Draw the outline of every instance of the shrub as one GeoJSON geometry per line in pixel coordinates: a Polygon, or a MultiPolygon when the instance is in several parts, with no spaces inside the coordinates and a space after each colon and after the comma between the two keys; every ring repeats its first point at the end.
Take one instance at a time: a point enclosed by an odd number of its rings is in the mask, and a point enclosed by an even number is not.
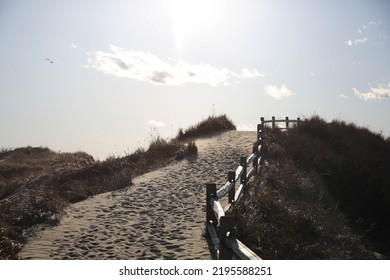
{"type": "Polygon", "coordinates": [[[196,147],[195,141],[189,140],[187,143],[187,153],[185,154],[190,155],[197,154],[198,150],[197,145],[196,147]]]}

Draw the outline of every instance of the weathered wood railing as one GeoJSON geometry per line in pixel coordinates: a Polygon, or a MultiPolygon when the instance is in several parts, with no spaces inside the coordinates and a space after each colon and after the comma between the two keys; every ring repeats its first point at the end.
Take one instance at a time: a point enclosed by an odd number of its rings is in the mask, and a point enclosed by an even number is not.
{"type": "Polygon", "coordinates": [[[242,196],[248,182],[258,171],[261,161],[261,155],[262,131],[258,131],[258,141],[253,147],[253,153],[248,157],[241,157],[240,164],[235,171],[228,172],[228,182],[218,190],[216,184],[206,184],[206,224],[207,230],[210,236],[211,247],[210,249],[213,256],[218,259],[232,259],[233,253],[241,259],[261,259],[241,242],[236,237],[236,232],[234,218],[225,215],[242,196]],[[226,195],[228,195],[227,205],[223,208],[219,200],[226,195]],[[236,184],[239,180],[239,187],[236,192],[236,184]],[[248,168],[252,165],[252,167],[248,173],[248,168]]]}
{"type": "Polygon", "coordinates": [[[258,256],[236,238],[236,231],[234,218],[225,214],[240,200],[249,180],[258,173],[263,161],[263,145],[264,129],[267,123],[272,123],[272,128],[276,128],[276,122],[285,122],[288,130],[290,122],[300,124],[301,119],[291,120],[287,117],[283,120],[276,120],[275,117],[267,121],[262,116],[261,122],[257,127],[257,140],[253,147],[253,153],[248,157],[241,157],[240,164],[235,171],[228,172],[228,181],[218,190],[216,184],[206,184],[206,228],[210,238],[210,250],[213,258],[220,259],[232,259],[234,255],[242,259],[257,260],[262,259],[258,256]],[[223,208],[219,200],[228,194],[226,206],[223,208]],[[236,184],[239,180],[239,187],[236,192],[236,184]],[[248,172],[247,170],[252,163],[252,167],[248,172]]]}
{"type": "Polygon", "coordinates": [[[302,121],[301,122],[300,118],[295,119],[297,120],[290,120],[289,117],[287,117],[284,119],[282,119],[276,120],[274,116],[273,115],[271,120],[264,120],[264,117],[261,117],[261,124],[257,125],[260,126],[263,128],[265,127],[267,123],[271,123],[273,129],[274,129],[278,126],[275,125],[278,123],[285,123],[285,129],[289,129],[290,127],[290,123],[295,123],[299,126],[302,121]]]}

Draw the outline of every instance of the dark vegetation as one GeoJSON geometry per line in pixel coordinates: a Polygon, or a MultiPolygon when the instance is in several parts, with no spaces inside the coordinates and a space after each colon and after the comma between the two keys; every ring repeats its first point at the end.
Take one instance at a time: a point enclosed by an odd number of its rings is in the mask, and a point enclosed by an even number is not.
{"type": "Polygon", "coordinates": [[[206,120],[202,121],[196,125],[192,126],[186,130],[180,129],[176,139],[184,140],[185,139],[197,137],[213,132],[223,131],[230,130],[236,130],[235,126],[229,118],[225,114],[220,116],[209,116],[206,120]]]}
{"type": "MultiPolygon", "coordinates": [[[[53,226],[59,223],[67,205],[83,200],[100,193],[107,192],[126,187],[131,182],[131,178],[164,166],[175,160],[183,159],[197,153],[197,147],[194,140],[186,137],[178,137],[169,141],[156,136],[147,149],[139,149],[132,154],[122,157],[110,157],[104,161],[96,161],[89,155],[83,152],[73,153],[56,153],[47,148],[41,148],[30,147],[14,149],[0,149],[0,259],[18,259],[18,253],[27,237],[37,226],[53,226]]],[[[212,117],[188,130],[193,138],[212,131],[225,130],[227,126],[232,127],[235,125],[226,123],[226,116],[212,117]]]]}
{"type": "Polygon", "coordinates": [[[388,259],[390,255],[390,142],[378,134],[372,133],[368,129],[338,121],[327,123],[317,116],[286,132],[282,132],[278,129],[265,129],[265,158],[266,162],[250,188],[250,193],[235,213],[239,222],[240,236],[258,255],[266,259],[388,259]]]}

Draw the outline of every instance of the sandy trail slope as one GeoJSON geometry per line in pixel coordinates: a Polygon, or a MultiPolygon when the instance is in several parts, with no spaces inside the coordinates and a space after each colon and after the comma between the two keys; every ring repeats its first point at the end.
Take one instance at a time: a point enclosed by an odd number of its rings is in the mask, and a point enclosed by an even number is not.
{"type": "Polygon", "coordinates": [[[67,209],[67,215],[58,226],[44,230],[33,239],[29,241],[20,253],[20,257],[24,259],[211,259],[206,241],[202,236],[205,217],[205,183],[211,182],[220,187],[227,181],[227,172],[235,170],[239,163],[240,156],[248,156],[252,151],[252,145],[256,138],[255,132],[229,131],[215,136],[195,140],[198,147],[198,157],[193,160],[184,160],[136,178],[134,180],[135,185],[124,194],[115,196],[110,193],[105,193],[75,204],[67,209]]]}

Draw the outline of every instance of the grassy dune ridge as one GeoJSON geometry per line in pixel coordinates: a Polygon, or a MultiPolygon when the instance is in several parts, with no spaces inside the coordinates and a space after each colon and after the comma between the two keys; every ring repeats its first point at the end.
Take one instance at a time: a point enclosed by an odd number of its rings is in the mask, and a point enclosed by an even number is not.
{"type": "Polygon", "coordinates": [[[265,135],[265,156],[267,163],[256,178],[245,201],[240,205],[236,214],[242,238],[261,256],[266,259],[365,259],[390,258],[390,243],[388,239],[390,232],[389,218],[390,211],[390,141],[366,129],[340,121],[326,122],[317,116],[285,133],[277,129],[267,129],[265,135]]]}
{"type": "Polygon", "coordinates": [[[209,133],[217,131],[232,130],[236,130],[236,127],[230,119],[225,115],[218,116],[210,116],[206,119],[193,126],[192,126],[185,130],[181,129],[179,131],[177,138],[182,140],[190,138],[195,137],[201,136],[209,133]]]}
{"type": "MultiPolygon", "coordinates": [[[[164,166],[173,161],[182,159],[197,152],[197,148],[194,140],[190,140],[186,137],[167,140],[157,137],[150,144],[148,149],[139,149],[132,154],[122,157],[111,157],[103,161],[96,161],[89,155],[83,152],[73,153],[56,153],[47,148],[35,147],[18,148],[13,150],[4,148],[0,152],[0,259],[18,259],[18,252],[32,229],[40,225],[50,226],[58,223],[66,212],[65,210],[68,205],[98,194],[122,188],[128,186],[131,178],[164,166]]],[[[185,131],[190,131],[191,137],[200,136],[209,132],[226,130],[226,116],[211,117],[196,125],[185,131]]]]}

